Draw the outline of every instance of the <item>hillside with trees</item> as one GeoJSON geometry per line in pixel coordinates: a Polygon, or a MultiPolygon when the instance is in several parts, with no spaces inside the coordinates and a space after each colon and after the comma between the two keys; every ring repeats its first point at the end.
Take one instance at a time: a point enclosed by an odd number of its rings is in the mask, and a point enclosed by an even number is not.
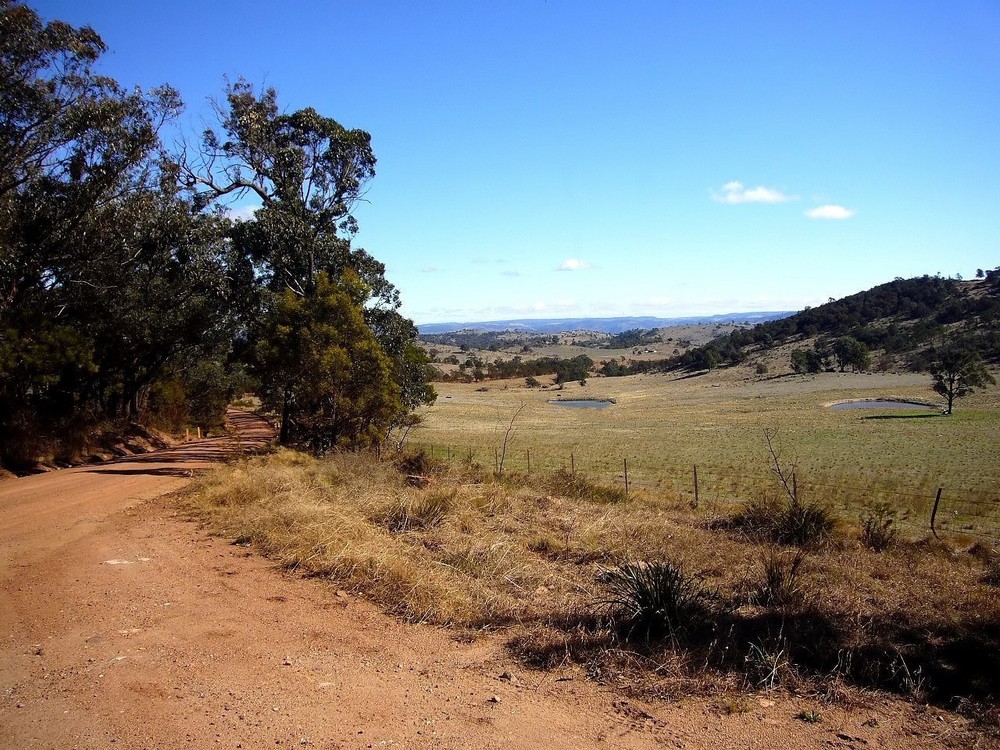
{"type": "Polygon", "coordinates": [[[351,242],[358,228],[350,210],[376,172],[368,132],[348,128],[310,108],[284,113],[272,88],[258,93],[242,79],[228,86],[218,109],[219,120],[199,142],[168,150],[160,134],[181,115],[183,104],[174,89],[127,90],[95,69],[106,48],[96,31],[42,18],[23,3],[0,0],[0,335],[0,463],[16,469],[40,459],[71,460],[85,455],[102,433],[114,434],[133,421],[175,430],[187,425],[218,427],[229,399],[245,390],[259,391],[265,406],[282,418],[281,441],[321,452],[341,446],[377,443],[417,405],[433,400],[424,354],[416,345],[416,327],[399,313],[399,297],[380,262],[351,242]],[[262,206],[249,221],[231,221],[224,201],[251,193],[262,206]]]}
{"type": "Polygon", "coordinates": [[[971,281],[928,276],[897,280],[778,320],[769,321],[746,329],[737,329],[662,363],[657,369],[694,371],[741,364],[751,357],[785,345],[797,345],[791,355],[791,365],[796,372],[813,372],[835,368],[856,370],[902,368],[928,372],[944,350],[957,349],[971,352],[987,363],[1000,363],[1000,268],[980,273],[971,281]]]}

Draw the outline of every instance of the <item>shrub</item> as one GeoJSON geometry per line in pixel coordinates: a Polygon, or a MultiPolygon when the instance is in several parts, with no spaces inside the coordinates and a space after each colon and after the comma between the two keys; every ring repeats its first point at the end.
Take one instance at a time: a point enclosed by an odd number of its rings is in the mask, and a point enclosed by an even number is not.
{"type": "Polygon", "coordinates": [[[894,545],[897,540],[898,529],[895,525],[896,513],[889,505],[883,502],[873,504],[868,512],[862,519],[861,540],[864,545],[875,552],[881,552],[894,545]]]}
{"type": "Polygon", "coordinates": [[[596,603],[597,608],[606,615],[612,626],[623,629],[626,638],[638,636],[648,639],[666,636],[675,639],[691,634],[711,623],[717,597],[715,593],[705,588],[700,577],[686,574],[680,566],[669,562],[634,562],[601,571],[601,579],[607,589],[607,596],[596,603]]]}
{"type": "Polygon", "coordinates": [[[812,546],[820,544],[829,538],[835,526],[835,521],[829,509],[825,506],[815,503],[798,501],[789,503],[778,527],[775,531],[775,539],[781,543],[805,546],[812,546]]]}
{"type": "Polygon", "coordinates": [[[816,546],[829,539],[835,527],[835,520],[829,508],[821,504],[797,500],[782,501],[765,496],[748,500],[731,520],[731,525],[761,538],[781,544],[796,545],[805,547],[816,546]]]}
{"type": "Polygon", "coordinates": [[[408,475],[426,475],[431,473],[440,468],[440,461],[433,459],[422,449],[414,451],[406,452],[395,459],[394,464],[396,468],[400,473],[408,475]]]}

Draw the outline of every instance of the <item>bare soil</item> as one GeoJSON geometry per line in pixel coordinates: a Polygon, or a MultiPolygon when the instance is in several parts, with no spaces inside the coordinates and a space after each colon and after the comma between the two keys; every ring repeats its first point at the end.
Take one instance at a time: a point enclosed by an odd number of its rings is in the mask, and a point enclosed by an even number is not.
{"type": "Polygon", "coordinates": [[[322,581],[279,570],[243,548],[209,535],[177,512],[168,494],[184,486],[192,474],[271,437],[266,424],[247,414],[232,414],[238,439],[216,438],[118,462],[5,481],[0,487],[0,748],[302,748],[477,748],[526,747],[567,748],[930,748],[968,746],[965,722],[957,716],[874,695],[862,705],[821,703],[817,698],[757,695],[652,703],[635,700],[588,680],[575,668],[534,673],[508,661],[501,638],[483,636],[468,644],[444,629],[401,623],[322,581]],[[797,715],[817,711],[819,721],[806,722],[797,715]]]}

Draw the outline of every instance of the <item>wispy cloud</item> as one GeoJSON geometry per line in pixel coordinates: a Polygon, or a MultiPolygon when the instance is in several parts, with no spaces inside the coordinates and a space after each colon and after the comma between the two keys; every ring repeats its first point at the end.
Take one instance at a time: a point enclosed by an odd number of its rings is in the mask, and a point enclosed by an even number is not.
{"type": "Polygon", "coordinates": [[[500,273],[500,275],[510,277],[520,277],[521,275],[519,271],[513,270],[505,270],[500,273]]]}
{"type": "Polygon", "coordinates": [[[829,204],[825,204],[805,211],[805,215],[811,219],[834,220],[841,220],[853,217],[857,212],[839,205],[829,204]]]}
{"type": "Polygon", "coordinates": [[[420,268],[420,273],[435,273],[439,271],[438,267],[428,266],[420,268]]]}
{"type": "Polygon", "coordinates": [[[589,262],[575,258],[570,258],[563,261],[560,265],[557,270],[562,271],[574,271],[591,269],[592,266],[589,262]]]}
{"type": "Polygon", "coordinates": [[[553,302],[537,302],[532,304],[493,308],[494,310],[499,311],[509,310],[515,313],[520,313],[563,312],[575,310],[579,307],[575,301],[567,300],[553,302]]]}
{"type": "Polygon", "coordinates": [[[754,203],[779,203],[797,200],[798,196],[787,195],[776,189],[763,186],[748,188],[742,182],[732,181],[723,185],[721,194],[712,190],[712,197],[716,202],[731,204],[754,203]]]}

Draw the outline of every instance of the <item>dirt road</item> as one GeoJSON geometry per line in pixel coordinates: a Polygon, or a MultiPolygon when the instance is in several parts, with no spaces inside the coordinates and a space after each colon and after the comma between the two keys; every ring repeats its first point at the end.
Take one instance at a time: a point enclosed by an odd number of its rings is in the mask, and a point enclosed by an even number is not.
{"type": "MultiPolygon", "coordinates": [[[[219,438],[110,464],[72,469],[0,483],[0,747],[7,748],[561,748],[785,748],[940,747],[962,727],[957,718],[878,699],[850,711],[808,699],[797,701],[752,697],[727,716],[711,701],[645,704],[585,680],[579,672],[535,673],[506,662],[499,641],[458,642],[442,629],[397,623],[356,598],[336,594],[327,583],[282,573],[247,550],[206,535],[197,525],[177,515],[167,494],[234,449],[233,441],[219,438]],[[818,710],[823,720],[812,724],[794,718],[802,710],[818,710]]],[[[267,426],[247,415],[233,416],[244,446],[268,439],[267,426]]]]}

